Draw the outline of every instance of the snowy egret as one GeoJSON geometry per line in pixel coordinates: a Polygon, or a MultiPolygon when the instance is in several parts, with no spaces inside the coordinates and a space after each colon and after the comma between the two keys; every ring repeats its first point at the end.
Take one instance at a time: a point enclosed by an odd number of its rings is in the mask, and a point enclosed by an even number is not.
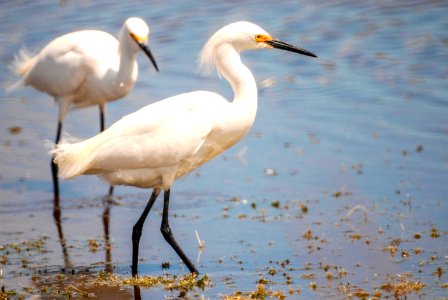
{"type": "Polygon", "coordinates": [[[145,188],[153,188],[151,196],[142,214],[134,226],[132,236],[133,247],[132,274],[137,276],[138,253],[139,243],[144,222],[159,193],[164,189],[164,200],[161,229],[162,234],[192,273],[199,273],[174,239],[168,221],[168,213],[170,189],[174,181],[184,176],[213,158],[236,143],[245,136],[253,124],[257,108],[257,89],[255,80],[249,69],[241,62],[239,54],[242,50],[264,48],[277,48],[309,56],[316,57],[313,53],[277,40],[255,24],[242,21],[227,25],[215,33],[204,46],[199,58],[200,66],[207,71],[214,67],[228,80],[234,92],[234,100],[230,102],[220,95],[212,92],[202,91],[181,94],[149,105],[123,118],[101,133],[87,140],[76,142],[62,140],[52,151],[61,176],[66,179],[85,174],[96,174],[114,185],[127,185],[145,188]]]}
{"type": "MultiPolygon", "coordinates": [[[[146,23],[140,18],[133,17],[126,20],[119,35],[119,40],[108,33],[96,30],[87,30],[74,32],[58,37],[45,46],[38,54],[32,57],[21,51],[12,65],[12,71],[22,78],[15,86],[29,85],[40,91],[51,95],[59,105],[59,116],[55,143],[59,142],[64,117],[71,107],[79,108],[94,105],[99,105],[100,115],[100,130],[104,131],[104,111],[106,103],[126,96],[132,89],[137,79],[138,69],[136,58],[137,53],[141,48],[152,62],[158,72],[158,68],[156,62],[147,45],[148,43],[149,29],[146,23]]],[[[52,159],[52,170],[55,200],[59,199],[59,188],[57,176],[57,168],[52,159]]]]}

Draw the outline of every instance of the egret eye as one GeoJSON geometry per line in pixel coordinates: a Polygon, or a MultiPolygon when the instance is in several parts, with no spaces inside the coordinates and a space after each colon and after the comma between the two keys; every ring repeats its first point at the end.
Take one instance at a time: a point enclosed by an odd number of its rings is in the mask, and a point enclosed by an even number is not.
{"type": "Polygon", "coordinates": [[[261,34],[257,34],[256,36],[255,34],[255,41],[260,43],[261,42],[265,42],[272,39],[272,38],[269,37],[269,36],[261,34]]]}

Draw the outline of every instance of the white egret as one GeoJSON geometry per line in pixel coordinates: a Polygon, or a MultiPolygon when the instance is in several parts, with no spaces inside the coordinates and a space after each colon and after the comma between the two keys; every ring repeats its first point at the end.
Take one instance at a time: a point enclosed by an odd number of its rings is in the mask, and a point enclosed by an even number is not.
{"type": "MultiPolygon", "coordinates": [[[[93,105],[99,105],[100,115],[100,130],[104,131],[104,111],[106,103],[124,97],[131,91],[137,79],[138,69],[136,58],[137,53],[141,48],[152,62],[158,72],[158,68],[156,62],[147,45],[148,43],[149,29],[146,23],[140,18],[133,17],[126,20],[119,35],[119,40],[108,33],[96,30],[87,30],[74,32],[58,37],[45,46],[37,55],[31,57],[23,51],[18,55],[12,66],[12,71],[22,78],[15,86],[29,85],[40,91],[51,95],[59,105],[59,116],[55,143],[59,143],[63,121],[66,114],[71,107],[80,108],[93,105]]],[[[52,170],[55,200],[59,200],[59,188],[57,176],[57,168],[52,159],[52,170]]]]}
{"type": "Polygon", "coordinates": [[[241,62],[239,53],[244,50],[263,48],[277,48],[309,56],[316,57],[313,53],[277,40],[255,24],[243,21],[230,24],[217,31],[204,46],[199,59],[201,67],[209,70],[214,66],[229,82],[234,92],[234,98],[231,103],[218,94],[205,91],[199,91],[182,94],[151,104],[123,118],[101,133],[89,139],[78,142],[62,141],[52,151],[55,163],[59,166],[60,176],[66,179],[85,174],[96,174],[114,185],[126,185],[153,189],[151,196],[141,216],[134,226],[132,236],[133,245],[132,274],[137,276],[138,250],[143,224],[160,191],[164,189],[164,202],[161,229],[162,234],[167,242],[171,245],[192,273],[199,273],[174,239],[168,221],[168,212],[170,189],[175,181],[202,165],[235,144],[245,136],[253,124],[257,108],[257,89],[255,80],[249,69],[241,62]]]}

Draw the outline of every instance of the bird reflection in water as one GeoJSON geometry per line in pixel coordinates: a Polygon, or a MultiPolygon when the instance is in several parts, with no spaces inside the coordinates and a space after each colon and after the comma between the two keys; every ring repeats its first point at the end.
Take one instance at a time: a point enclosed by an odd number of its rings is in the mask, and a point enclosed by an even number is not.
{"type": "MultiPolygon", "coordinates": [[[[103,198],[103,202],[104,208],[102,215],[102,219],[104,236],[104,242],[105,256],[104,267],[106,272],[111,273],[113,271],[111,247],[110,238],[110,215],[111,207],[114,203],[112,198],[109,194],[103,198]]],[[[62,222],[62,210],[60,204],[59,198],[54,198],[53,209],[53,215],[54,221],[58,235],[59,242],[62,250],[63,259],[64,263],[64,267],[66,270],[73,269],[73,264],[70,258],[66,240],[64,236],[64,232],[62,222]]]]}
{"type": "Polygon", "coordinates": [[[61,211],[59,197],[55,197],[54,199],[53,212],[53,216],[57,231],[60,245],[61,245],[64,263],[64,268],[69,269],[73,267],[72,263],[69,257],[69,256],[62,226],[61,217],[61,211]]]}
{"type": "MultiPolygon", "coordinates": [[[[113,203],[113,201],[109,194],[108,196],[104,197],[103,201],[104,207],[102,217],[104,233],[105,244],[104,249],[105,247],[105,271],[109,273],[112,273],[113,268],[112,267],[112,257],[111,253],[110,234],[110,210],[111,206],[113,203]]],[[[110,187],[113,188],[113,186],[110,187]]]]}

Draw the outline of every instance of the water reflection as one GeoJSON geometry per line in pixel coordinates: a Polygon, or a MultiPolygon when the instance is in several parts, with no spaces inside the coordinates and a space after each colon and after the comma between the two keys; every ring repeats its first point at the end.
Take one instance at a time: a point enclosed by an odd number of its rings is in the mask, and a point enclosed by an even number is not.
{"type": "MultiPolygon", "coordinates": [[[[104,198],[103,204],[105,205],[104,210],[102,215],[103,227],[104,231],[105,247],[104,245],[105,251],[105,268],[106,272],[112,273],[112,257],[111,253],[110,234],[110,209],[113,202],[112,198],[109,195],[104,198]]],[[[111,188],[113,187],[112,185],[111,188]]]]}
{"type": "Polygon", "coordinates": [[[59,197],[55,197],[54,200],[53,213],[54,223],[55,223],[58,234],[59,242],[61,246],[62,250],[63,257],[64,263],[64,267],[67,269],[72,268],[73,266],[68,253],[66,241],[64,235],[61,218],[62,213],[61,211],[59,197]]]}
{"type": "MultiPolygon", "coordinates": [[[[0,10],[3,32],[0,52],[3,61],[8,62],[23,44],[36,49],[53,35],[84,27],[99,27],[110,32],[129,14],[137,12],[154,24],[154,40],[162,49],[161,58],[165,71],[153,81],[152,69],[141,68],[139,84],[130,98],[112,105],[109,114],[114,121],[154,100],[206,86],[209,90],[220,91],[228,88],[224,82],[195,76],[195,61],[201,44],[212,30],[231,19],[250,19],[272,29],[272,34],[286,39],[303,40],[322,54],[321,68],[280,55],[272,59],[262,51],[247,56],[244,61],[253,65],[256,78],[267,86],[259,93],[259,116],[252,132],[245,141],[226,156],[178,184],[187,193],[198,192],[189,199],[188,210],[174,210],[189,236],[197,227],[207,240],[207,249],[200,258],[204,271],[213,273],[216,284],[206,297],[219,298],[218,293],[230,294],[237,290],[253,290],[261,269],[273,266],[267,261],[290,259],[291,265],[303,267],[310,261],[312,270],[285,271],[302,290],[302,298],[325,298],[345,298],[338,291],[338,284],[364,287],[373,291],[388,280],[385,276],[411,270],[417,280],[426,283],[424,298],[439,298],[446,294],[442,279],[433,274],[438,268],[445,269],[446,235],[436,238],[430,236],[433,227],[441,231],[447,228],[446,181],[447,168],[448,114],[447,68],[443,62],[448,59],[447,1],[399,1],[365,2],[332,0],[325,3],[286,1],[280,5],[267,1],[235,7],[234,2],[211,2],[205,5],[183,2],[155,6],[120,4],[110,5],[106,14],[97,13],[105,3],[92,1],[72,2],[62,9],[52,2],[3,1],[0,10]],[[202,203],[201,193],[209,195],[213,190],[226,199],[235,196],[245,197],[253,206],[210,201],[202,203]],[[319,262],[347,270],[346,277],[329,281],[319,266],[319,262]],[[309,210],[306,215],[295,210],[273,208],[270,203],[278,199],[282,207],[293,199],[304,202],[309,210]],[[402,240],[395,257],[384,251],[391,243],[402,240]],[[305,241],[302,235],[308,228],[320,241],[305,241]],[[353,195],[335,198],[331,193],[342,188],[353,195]],[[400,255],[400,250],[422,250],[405,258],[400,255]],[[237,152],[246,162],[241,165],[231,157],[237,152]],[[262,171],[268,168],[278,171],[275,176],[268,176],[262,171]],[[311,281],[318,283],[317,292],[306,287],[311,281]],[[350,233],[361,233],[361,241],[349,238],[350,233]],[[356,204],[367,208],[368,223],[364,221],[365,211],[356,204]],[[316,274],[316,279],[303,279],[310,273],[316,274]],[[227,276],[235,285],[218,279],[227,276]],[[253,244],[232,242],[240,238],[253,244]],[[236,237],[228,228],[239,228],[236,237]],[[417,151],[417,145],[424,145],[424,151],[417,151]],[[227,11],[226,17],[219,19],[223,11],[227,11]],[[260,10],[271,13],[259,15],[260,10]]],[[[113,213],[130,221],[136,213],[141,198],[113,208],[93,205],[68,211],[65,201],[54,205],[52,221],[46,208],[51,195],[48,157],[41,147],[43,141],[54,134],[54,105],[43,95],[28,88],[13,94],[0,93],[1,149],[0,170],[0,238],[3,244],[10,241],[35,239],[37,235],[53,232],[47,243],[48,252],[36,257],[36,267],[73,264],[76,270],[92,257],[87,248],[72,249],[73,237],[91,234],[90,227],[101,219],[84,219],[85,214],[103,214],[110,224],[113,213]],[[22,129],[20,133],[7,133],[14,126],[22,129]]],[[[65,127],[70,134],[82,138],[96,134],[97,109],[74,113],[65,127]]],[[[89,179],[64,182],[64,190],[75,203],[92,195],[104,195],[107,187],[89,179]]],[[[129,248],[114,247],[114,274],[124,275],[128,273],[129,248]]],[[[4,277],[1,285],[10,288],[27,279],[9,275],[25,271],[17,264],[1,265],[4,277]]],[[[120,222],[106,232],[116,245],[128,245],[128,222],[120,222]]],[[[160,247],[149,244],[146,248],[152,259],[171,260],[160,247]]],[[[126,299],[139,298],[140,290],[128,288],[125,293],[117,288],[115,298],[126,299]]],[[[10,80],[5,62],[0,77],[2,83],[10,80]]],[[[144,288],[140,294],[143,299],[161,299],[151,295],[144,288]]],[[[280,274],[279,285],[275,289],[289,290],[280,274]]],[[[191,239],[185,239],[186,247],[196,252],[191,239]]],[[[99,260],[113,256],[100,250],[99,260]]],[[[179,193],[177,205],[183,205],[184,197],[179,193]]],[[[103,225],[94,225],[102,236],[103,225]]]]}
{"type": "MultiPolygon", "coordinates": [[[[104,209],[102,215],[102,220],[104,237],[104,241],[105,259],[104,263],[105,271],[109,273],[113,273],[112,256],[110,238],[110,227],[111,207],[114,203],[113,199],[110,194],[103,198],[103,203],[104,209]]],[[[64,263],[64,268],[68,270],[74,267],[70,257],[64,232],[62,221],[62,209],[61,209],[59,197],[55,197],[53,205],[53,214],[54,222],[56,226],[56,230],[58,235],[58,240],[62,250],[62,255],[64,263]]]]}
{"type": "Polygon", "coordinates": [[[138,285],[134,285],[134,299],[137,300],[141,300],[141,296],[140,287],[138,285]]]}

